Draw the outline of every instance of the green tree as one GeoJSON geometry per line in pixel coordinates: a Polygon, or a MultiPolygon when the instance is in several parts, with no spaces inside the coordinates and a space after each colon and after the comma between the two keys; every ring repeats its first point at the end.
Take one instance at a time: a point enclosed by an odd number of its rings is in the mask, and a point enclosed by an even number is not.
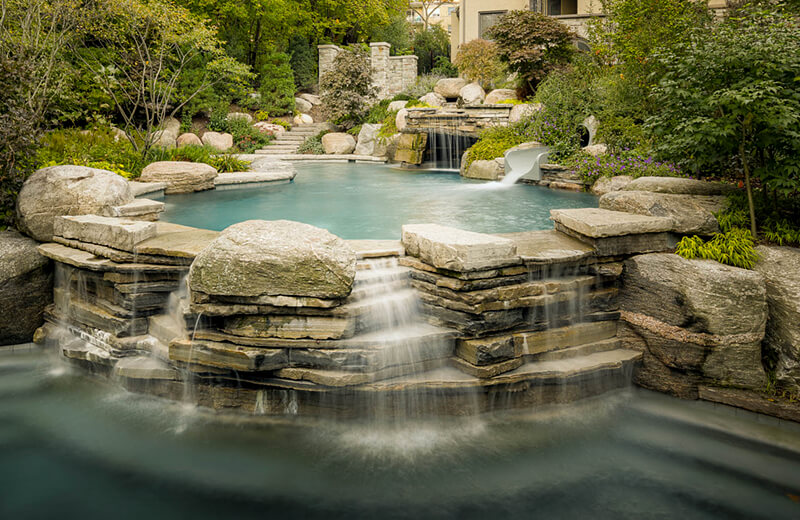
{"type": "Polygon", "coordinates": [[[465,77],[468,81],[481,83],[482,87],[487,89],[497,84],[507,76],[508,72],[504,63],[500,61],[499,50],[496,43],[482,39],[476,39],[460,45],[454,63],[461,75],[465,77]]]}
{"type": "Polygon", "coordinates": [[[551,72],[568,65],[574,49],[572,43],[573,37],[568,28],[554,18],[532,11],[512,11],[505,15],[493,26],[487,32],[488,37],[496,42],[499,48],[500,59],[507,64],[510,71],[518,73],[523,88],[529,93],[533,93],[540,82],[551,72]]]}
{"type": "Polygon", "coordinates": [[[432,70],[436,63],[436,59],[440,56],[449,57],[450,51],[450,45],[449,36],[446,31],[436,24],[428,28],[416,32],[413,42],[413,49],[414,53],[418,58],[418,74],[427,74],[432,70]]]}
{"type": "Polygon", "coordinates": [[[298,89],[305,90],[311,89],[318,82],[318,56],[316,51],[305,37],[296,34],[291,40],[288,51],[295,84],[298,89]]]}
{"type": "Polygon", "coordinates": [[[320,85],[322,101],[326,108],[328,117],[336,123],[348,129],[360,124],[367,114],[376,94],[376,90],[372,84],[371,70],[366,51],[360,46],[354,45],[342,50],[336,57],[331,70],[325,73],[321,79],[320,85]]]}
{"type": "Polygon", "coordinates": [[[281,115],[294,112],[295,104],[294,98],[295,90],[295,81],[288,54],[273,51],[262,58],[263,64],[260,70],[259,77],[260,84],[259,91],[261,95],[261,108],[272,115],[281,115]]]}
{"type": "Polygon", "coordinates": [[[96,0],[87,4],[83,11],[85,20],[86,44],[104,51],[77,55],[85,59],[85,65],[96,72],[99,84],[114,99],[114,104],[134,147],[144,156],[153,144],[155,130],[166,117],[174,115],[186,104],[203,92],[220,83],[243,81],[251,76],[246,66],[225,55],[212,29],[187,10],[164,0],[150,0],[145,3],[138,0],[96,0]],[[205,69],[190,92],[184,92],[184,99],[177,100],[179,81],[197,60],[205,60],[205,69]]]}
{"type": "Polygon", "coordinates": [[[695,30],[686,41],[654,54],[656,65],[664,70],[663,78],[654,90],[654,105],[660,109],[646,121],[659,154],[675,160],[691,171],[701,174],[743,175],[747,191],[752,233],[756,234],[752,176],[758,178],[763,188],[794,197],[800,190],[800,37],[800,24],[797,18],[781,14],[771,9],[745,9],[736,16],[708,28],[695,30]],[[732,172],[729,166],[734,158],[739,167],[739,172],[732,172]]]}

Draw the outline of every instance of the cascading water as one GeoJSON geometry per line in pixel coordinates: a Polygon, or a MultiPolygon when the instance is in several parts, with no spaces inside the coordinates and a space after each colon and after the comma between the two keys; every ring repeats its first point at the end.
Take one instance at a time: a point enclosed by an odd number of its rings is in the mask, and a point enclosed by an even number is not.
{"type": "Polygon", "coordinates": [[[424,163],[429,164],[433,169],[455,170],[460,170],[462,154],[478,140],[473,137],[458,134],[456,123],[450,123],[450,126],[443,131],[432,131],[428,132],[428,142],[424,163]]]}

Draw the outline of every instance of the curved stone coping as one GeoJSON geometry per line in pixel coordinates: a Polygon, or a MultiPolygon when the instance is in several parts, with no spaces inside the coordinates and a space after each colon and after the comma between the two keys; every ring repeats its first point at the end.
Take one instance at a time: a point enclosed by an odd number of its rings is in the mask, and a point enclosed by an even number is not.
{"type": "Polygon", "coordinates": [[[283,161],[304,162],[345,162],[368,163],[384,163],[388,162],[388,158],[384,157],[377,157],[365,155],[345,154],[327,154],[323,155],[303,154],[257,154],[258,157],[268,157],[283,161]]]}
{"type": "Polygon", "coordinates": [[[168,184],[161,182],[149,182],[129,181],[129,186],[134,197],[142,197],[146,195],[151,196],[147,198],[159,197],[163,196],[166,188],[168,184]]]}
{"type": "Polygon", "coordinates": [[[220,173],[214,180],[215,187],[244,184],[285,182],[290,181],[296,177],[296,171],[293,168],[275,171],[252,171],[220,173]]]}

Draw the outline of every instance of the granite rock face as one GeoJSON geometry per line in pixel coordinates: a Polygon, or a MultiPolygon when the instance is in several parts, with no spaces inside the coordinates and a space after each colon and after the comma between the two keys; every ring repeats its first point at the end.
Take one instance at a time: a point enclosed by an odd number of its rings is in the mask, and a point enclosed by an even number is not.
{"type": "Polygon", "coordinates": [[[459,93],[460,103],[466,106],[473,106],[482,104],[486,96],[484,89],[477,83],[470,83],[462,88],[459,93]]]}
{"type": "Polygon", "coordinates": [[[491,160],[476,160],[471,163],[469,167],[463,175],[464,177],[469,178],[482,180],[497,181],[504,177],[504,167],[503,158],[491,160]]]}
{"type": "Polygon", "coordinates": [[[380,124],[370,124],[366,123],[363,124],[358,136],[358,141],[356,145],[354,153],[358,155],[373,155],[375,151],[378,137],[378,133],[382,125],[380,124]]]}
{"type": "Polygon", "coordinates": [[[233,147],[233,138],[231,134],[227,133],[209,132],[205,132],[201,139],[203,144],[222,152],[225,152],[229,150],[233,147]]]}
{"type": "Polygon", "coordinates": [[[178,148],[185,146],[202,146],[203,144],[200,138],[196,134],[192,133],[185,133],[178,136],[176,143],[178,148]]]}
{"type": "Polygon", "coordinates": [[[721,211],[725,205],[725,197],[719,196],[705,196],[673,194],[644,191],[630,191],[625,190],[605,194],[600,198],[599,207],[604,209],[657,217],[667,217],[672,219],[674,224],[672,231],[683,234],[710,235],[719,232],[719,226],[713,212],[721,211]]]}
{"type": "Polygon", "coordinates": [[[322,138],[322,144],[326,154],[352,154],[356,147],[355,138],[351,135],[346,133],[337,132],[325,134],[322,138]]]}
{"type": "Polygon", "coordinates": [[[313,106],[310,102],[305,99],[297,97],[299,98],[295,98],[295,105],[296,109],[303,113],[307,113],[312,110],[313,106]]]}
{"type": "Polygon", "coordinates": [[[45,307],[53,301],[53,278],[51,262],[37,251],[38,244],[32,239],[22,236],[17,231],[0,231],[0,310],[0,345],[18,344],[31,341],[37,328],[42,325],[45,307]]]}
{"type": "Polygon", "coordinates": [[[623,189],[634,191],[648,191],[662,193],[693,195],[724,195],[734,190],[732,186],[727,184],[715,182],[710,182],[684,178],[674,177],[640,177],[629,184],[623,189]]]}
{"type": "Polygon", "coordinates": [[[445,98],[458,98],[460,94],[460,90],[467,84],[465,80],[461,78],[446,78],[438,81],[434,88],[434,92],[445,98]]]}
{"type": "Polygon", "coordinates": [[[356,256],[354,251],[341,239],[325,230],[305,224],[288,221],[262,221],[254,220],[240,223],[229,227],[197,256],[191,268],[190,281],[190,290],[214,296],[235,296],[248,297],[271,296],[289,296],[336,299],[346,298],[351,292],[355,275],[356,256]]]}
{"type": "Polygon", "coordinates": [[[515,90],[511,89],[496,89],[491,91],[487,94],[483,104],[496,104],[502,101],[511,100],[517,100],[518,98],[515,90]]]}
{"type": "Polygon", "coordinates": [[[800,250],[795,248],[759,246],[757,250],[760,258],[754,269],[765,278],[767,293],[767,302],[769,310],[764,346],[772,357],[776,359],[776,376],[779,384],[795,392],[800,392],[800,250]]]}
{"type": "Polygon", "coordinates": [[[96,214],[101,215],[111,215],[112,207],[126,205],[134,200],[127,181],[116,173],[82,166],[64,165],[50,167],[38,170],[26,181],[19,195],[17,203],[17,212],[20,231],[41,242],[51,241],[53,234],[53,221],[55,216],[96,214]]]}
{"type": "Polygon", "coordinates": [[[214,188],[214,180],[217,176],[217,169],[205,163],[196,163],[181,161],[159,161],[148,165],[143,170],[140,178],[141,182],[162,182],[167,184],[165,194],[188,193],[206,190],[214,188]]]}
{"type": "Polygon", "coordinates": [[[414,224],[402,226],[402,240],[407,253],[437,268],[459,271],[477,271],[518,264],[521,262],[513,241],[505,238],[462,230],[434,224],[414,224]]]}
{"type": "MultiPolygon", "coordinates": [[[[764,337],[767,318],[766,290],[763,277],[755,272],[723,265],[713,261],[687,260],[673,254],[650,254],[632,257],[625,262],[620,300],[622,319],[631,330],[629,347],[644,349],[649,356],[651,373],[659,375],[656,380],[639,377],[640,385],[662,391],[671,391],[669,385],[659,388],[673,371],[683,382],[692,381],[759,389],[766,382],[761,353],[761,343],[764,337]],[[658,369],[653,364],[655,358],[668,370],[658,369]]],[[[690,385],[688,389],[676,382],[683,397],[692,396],[696,398],[697,388],[690,385]]]]}
{"type": "Polygon", "coordinates": [[[632,176],[624,176],[602,177],[596,180],[591,189],[592,193],[599,196],[605,195],[605,194],[622,190],[634,180],[632,176]]]}

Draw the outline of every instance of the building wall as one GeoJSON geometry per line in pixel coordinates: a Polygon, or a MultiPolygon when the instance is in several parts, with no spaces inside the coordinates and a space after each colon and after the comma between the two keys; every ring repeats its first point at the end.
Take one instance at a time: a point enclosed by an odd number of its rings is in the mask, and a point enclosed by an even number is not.
{"type": "MultiPolygon", "coordinates": [[[[417,73],[417,56],[390,56],[391,45],[384,42],[375,42],[370,44],[370,62],[373,84],[377,89],[380,98],[386,98],[401,92],[416,83],[417,73]]],[[[319,80],[327,72],[332,69],[335,58],[342,49],[335,45],[319,45],[318,49],[319,53],[319,80]]]]}

